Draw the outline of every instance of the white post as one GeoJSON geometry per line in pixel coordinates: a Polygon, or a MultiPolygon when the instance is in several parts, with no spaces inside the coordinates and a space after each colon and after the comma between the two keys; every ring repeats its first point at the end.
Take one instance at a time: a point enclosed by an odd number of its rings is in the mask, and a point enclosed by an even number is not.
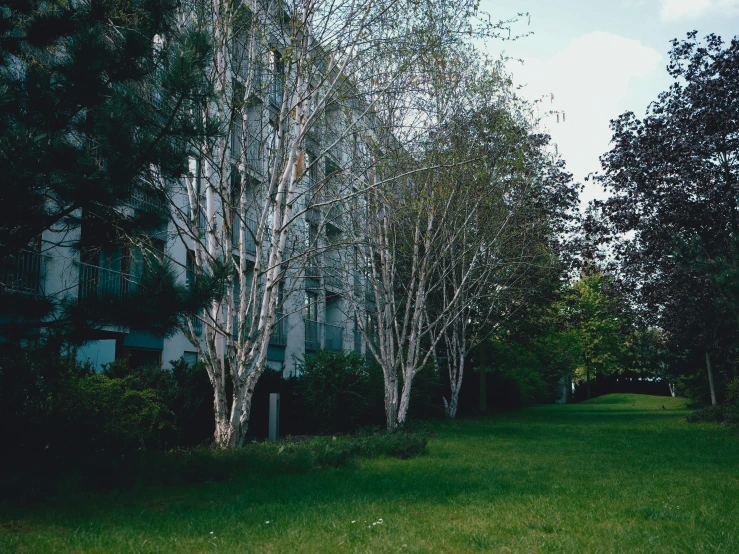
{"type": "Polygon", "coordinates": [[[268,438],[270,442],[277,442],[279,438],[279,423],[280,401],[280,393],[270,393],[269,408],[269,425],[268,438]]]}

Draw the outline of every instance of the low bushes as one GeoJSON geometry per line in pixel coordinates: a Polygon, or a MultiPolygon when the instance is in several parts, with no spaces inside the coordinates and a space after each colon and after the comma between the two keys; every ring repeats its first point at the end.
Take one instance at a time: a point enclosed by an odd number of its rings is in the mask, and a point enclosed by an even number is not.
{"type": "Polygon", "coordinates": [[[425,434],[403,431],[395,433],[378,432],[352,436],[322,437],[302,441],[287,439],[278,443],[253,442],[240,449],[223,451],[203,447],[168,451],[145,450],[126,453],[97,452],[84,457],[69,459],[37,457],[32,466],[22,459],[14,459],[0,478],[0,497],[16,502],[48,500],[59,494],[97,490],[127,490],[137,487],[187,485],[242,479],[251,477],[268,478],[287,473],[305,473],[315,469],[351,467],[361,459],[383,456],[405,459],[422,454],[426,450],[427,438],[425,434]]]}
{"type": "Polygon", "coordinates": [[[312,442],[310,446],[313,450],[315,463],[320,467],[343,467],[352,460],[358,458],[372,458],[380,456],[385,456],[406,459],[422,454],[427,446],[428,438],[425,434],[402,431],[398,431],[394,433],[381,432],[345,437],[322,437],[312,442]]]}
{"type": "Polygon", "coordinates": [[[701,422],[707,422],[720,423],[729,426],[739,426],[739,377],[735,377],[726,384],[724,397],[727,402],[714,406],[705,406],[701,407],[701,403],[695,402],[692,407],[699,407],[685,418],[689,423],[701,422]]]}
{"type": "Polygon", "coordinates": [[[72,356],[64,357],[53,351],[27,349],[2,352],[0,356],[0,416],[3,422],[1,439],[7,451],[23,451],[30,457],[37,455],[82,458],[93,452],[123,453],[141,449],[159,449],[198,445],[210,439],[213,433],[212,393],[206,373],[202,367],[188,367],[183,360],[172,362],[172,369],[147,368],[130,369],[124,361],[114,362],[98,374],[76,363],[72,356]]]}
{"type": "Polygon", "coordinates": [[[739,425],[739,403],[730,403],[714,406],[707,406],[696,410],[687,416],[686,419],[689,423],[704,422],[722,423],[729,426],[735,426],[739,425]]]}

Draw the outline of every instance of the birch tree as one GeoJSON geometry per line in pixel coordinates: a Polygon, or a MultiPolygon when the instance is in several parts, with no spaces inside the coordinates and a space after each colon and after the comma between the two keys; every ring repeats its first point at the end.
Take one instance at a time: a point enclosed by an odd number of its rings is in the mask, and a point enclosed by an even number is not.
{"type": "MultiPolygon", "coordinates": [[[[453,139],[456,130],[450,123],[481,99],[468,91],[477,77],[465,74],[476,54],[465,45],[451,42],[447,44],[427,45],[410,80],[411,97],[403,94],[385,99],[384,123],[393,131],[377,147],[384,155],[370,176],[372,182],[366,196],[367,202],[365,234],[358,238],[364,258],[369,305],[354,295],[355,317],[371,354],[383,369],[385,388],[386,426],[391,432],[407,418],[413,377],[434,359],[435,347],[442,335],[439,331],[450,324],[449,316],[477,266],[477,260],[483,254],[480,248],[471,254],[473,258],[459,275],[460,284],[445,301],[447,307],[436,312],[426,310],[429,299],[441,290],[438,275],[449,270],[442,265],[457,253],[453,251],[485,200],[480,189],[466,182],[444,179],[445,169],[465,166],[469,170],[475,170],[466,156],[450,157],[443,146],[453,139]]],[[[483,71],[487,79],[495,82],[496,78],[483,71]]],[[[488,87],[487,92],[501,92],[488,87]]]]}
{"type": "Polygon", "coordinates": [[[217,139],[193,145],[190,177],[184,181],[179,195],[172,195],[176,231],[190,249],[188,268],[194,282],[200,276],[225,275],[222,293],[201,317],[184,320],[182,329],[203,360],[214,390],[215,444],[226,449],[240,446],[246,437],[254,388],[264,370],[270,338],[290,311],[303,308],[295,299],[322,244],[305,230],[305,218],[318,209],[324,221],[331,216],[330,205],[356,201],[362,191],[375,187],[375,181],[366,177],[382,155],[375,155],[365,164],[356,187],[348,184],[356,175],[346,150],[351,143],[362,143],[356,154],[368,155],[386,130],[375,124],[387,115],[378,110],[378,98],[407,85],[408,68],[418,56],[418,36],[429,36],[429,26],[414,26],[426,9],[436,14],[466,6],[462,13],[470,12],[472,4],[426,5],[403,0],[261,2],[217,0],[192,3],[182,19],[194,19],[212,32],[215,51],[210,80],[216,100],[193,108],[199,110],[204,125],[217,124],[222,131],[217,139]],[[225,392],[229,381],[234,385],[230,401],[225,392]],[[196,331],[203,324],[203,341],[196,331]]]}
{"type": "Polygon", "coordinates": [[[546,150],[548,138],[534,133],[525,105],[512,98],[508,102],[486,107],[454,123],[454,138],[447,146],[449,156],[475,157],[470,164],[445,168],[441,172],[444,179],[472,189],[474,195],[483,199],[478,205],[460,205],[449,225],[452,229],[461,227],[461,232],[448,232],[446,238],[450,245],[435,277],[441,285],[427,306],[429,322],[439,315],[440,323],[431,334],[441,334],[442,340],[432,339],[443,356],[450,383],[450,397],[444,399],[447,416],[456,417],[459,393],[463,381],[465,361],[472,349],[491,335],[499,324],[521,307],[521,289],[531,285],[530,277],[553,263],[562,223],[573,219],[578,192],[569,177],[546,150]]]}

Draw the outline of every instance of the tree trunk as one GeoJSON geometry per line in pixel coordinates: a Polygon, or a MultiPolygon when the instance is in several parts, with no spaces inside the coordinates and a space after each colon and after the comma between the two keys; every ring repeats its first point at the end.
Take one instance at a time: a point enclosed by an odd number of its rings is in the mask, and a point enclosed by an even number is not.
{"type": "Polygon", "coordinates": [[[710,353],[708,348],[705,353],[706,365],[707,370],[709,379],[709,383],[711,399],[711,405],[717,405],[717,400],[715,387],[714,376],[710,353]]]}
{"type": "Polygon", "coordinates": [[[589,369],[586,369],[586,392],[588,401],[591,397],[590,378],[590,373],[589,369]]]}
{"type": "Polygon", "coordinates": [[[410,377],[407,373],[406,375],[402,389],[400,403],[398,407],[397,418],[397,425],[402,427],[406,420],[410,402],[410,397],[412,382],[412,371],[409,371],[410,377]]]}
{"type": "Polygon", "coordinates": [[[398,403],[398,396],[397,377],[396,377],[385,380],[385,402],[386,422],[387,432],[394,432],[397,427],[398,403]]]}

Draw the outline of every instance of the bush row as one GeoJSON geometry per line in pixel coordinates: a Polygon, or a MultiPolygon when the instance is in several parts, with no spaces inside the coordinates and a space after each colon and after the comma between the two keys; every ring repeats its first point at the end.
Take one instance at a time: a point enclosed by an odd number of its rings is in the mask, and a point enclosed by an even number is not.
{"type": "Polygon", "coordinates": [[[168,451],[140,451],[124,454],[100,452],[85,457],[61,460],[37,459],[30,466],[26,461],[21,465],[6,468],[0,477],[0,497],[17,502],[33,502],[41,499],[50,500],[56,495],[66,496],[92,490],[116,491],[129,490],[136,487],[186,485],[242,479],[251,477],[262,478],[288,473],[303,473],[320,468],[339,468],[356,465],[358,459],[385,456],[405,459],[422,454],[426,448],[428,435],[422,432],[401,431],[396,433],[378,432],[354,436],[321,437],[306,441],[284,440],[278,443],[253,442],[238,450],[222,451],[203,447],[168,451]]]}
{"type": "Polygon", "coordinates": [[[728,403],[714,406],[707,406],[696,410],[687,416],[686,419],[689,423],[704,422],[722,423],[728,426],[735,426],[739,425],[739,403],[728,403]]]}

